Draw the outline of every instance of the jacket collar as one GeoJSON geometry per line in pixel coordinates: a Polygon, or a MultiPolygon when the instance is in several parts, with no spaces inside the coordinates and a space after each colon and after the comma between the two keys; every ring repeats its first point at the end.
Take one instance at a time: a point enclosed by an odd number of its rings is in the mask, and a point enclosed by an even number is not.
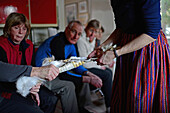
{"type": "MultiPolygon", "coordinates": [[[[25,49],[29,47],[29,46],[28,42],[27,44],[24,38],[19,45],[20,45],[25,49]]],[[[8,39],[12,44],[13,46],[17,46],[19,44],[15,44],[9,36],[8,39]]]]}

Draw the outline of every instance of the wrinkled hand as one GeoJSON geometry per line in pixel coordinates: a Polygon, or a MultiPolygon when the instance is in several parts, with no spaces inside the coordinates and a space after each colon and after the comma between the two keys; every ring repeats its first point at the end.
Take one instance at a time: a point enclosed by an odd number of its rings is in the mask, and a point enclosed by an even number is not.
{"type": "Polygon", "coordinates": [[[114,52],[109,50],[110,51],[106,51],[103,55],[102,53],[102,56],[97,59],[98,64],[101,65],[111,65],[113,62],[114,57],[115,58],[114,52]]]}
{"type": "Polygon", "coordinates": [[[35,76],[39,77],[43,79],[49,80],[50,81],[54,79],[58,76],[59,72],[59,68],[58,68],[51,64],[51,65],[39,67],[33,67],[32,69],[31,76],[35,76]]]}
{"type": "Polygon", "coordinates": [[[102,80],[96,75],[88,71],[87,76],[83,76],[83,82],[86,82],[91,84],[97,88],[101,88],[103,84],[102,85],[102,80]]]}
{"type": "Polygon", "coordinates": [[[97,88],[101,88],[103,84],[102,85],[102,80],[97,76],[93,74],[93,75],[90,76],[90,83],[97,88]]]}
{"type": "Polygon", "coordinates": [[[42,83],[39,83],[37,84],[31,88],[30,93],[33,95],[31,95],[34,101],[35,100],[37,102],[38,106],[40,105],[40,101],[39,94],[38,94],[41,84],[42,83]]]}

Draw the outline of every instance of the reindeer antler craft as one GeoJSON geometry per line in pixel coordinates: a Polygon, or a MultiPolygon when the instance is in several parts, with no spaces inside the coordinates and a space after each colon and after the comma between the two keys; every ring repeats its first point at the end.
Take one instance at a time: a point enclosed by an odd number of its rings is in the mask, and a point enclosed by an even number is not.
{"type": "MultiPolygon", "coordinates": [[[[68,71],[75,68],[80,66],[81,65],[82,65],[87,62],[94,61],[96,58],[87,59],[86,57],[71,57],[68,59],[62,60],[56,61],[58,60],[53,60],[55,59],[53,55],[52,57],[46,58],[44,60],[42,64],[42,66],[46,66],[52,64],[57,67],[59,68],[59,72],[61,73],[67,71],[68,71]]],[[[17,91],[19,93],[23,96],[26,97],[29,93],[31,88],[35,85],[40,82],[41,83],[45,82],[47,80],[42,79],[38,77],[31,77],[23,76],[18,79],[16,83],[17,91]]]]}

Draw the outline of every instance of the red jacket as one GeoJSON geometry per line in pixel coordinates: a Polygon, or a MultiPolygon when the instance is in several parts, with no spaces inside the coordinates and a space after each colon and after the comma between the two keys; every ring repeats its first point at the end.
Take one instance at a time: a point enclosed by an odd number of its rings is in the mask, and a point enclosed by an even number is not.
{"type": "MultiPolygon", "coordinates": [[[[19,45],[14,45],[8,40],[9,39],[2,36],[0,36],[0,45],[4,50],[6,53],[8,61],[8,63],[13,64],[15,64],[20,65],[21,63],[22,56],[22,52],[20,51],[19,50],[19,45]]],[[[33,54],[33,45],[31,41],[27,39],[26,42],[26,43],[30,45],[26,48],[25,52],[25,56],[27,64],[27,65],[31,65],[32,58],[33,54]]]]}

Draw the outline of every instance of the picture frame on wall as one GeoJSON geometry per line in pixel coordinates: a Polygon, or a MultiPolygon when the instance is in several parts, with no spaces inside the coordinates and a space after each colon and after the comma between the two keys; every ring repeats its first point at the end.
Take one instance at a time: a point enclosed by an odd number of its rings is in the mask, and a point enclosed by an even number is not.
{"type": "Polygon", "coordinates": [[[69,22],[73,20],[76,20],[77,18],[77,4],[75,3],[73,4],[67,4],[65,7],[65,14],[66,18],[65,22],[66,24],[64,25],[68,25],[69,22]]]}
{"type": "Polygon", "coordinates": [[[78,17],[79,20],[85,27],[87,23],[89,18],[88,15],[88,13],[81,13],[83,14],[79,14],[78,17]]]}
{"type": "Polygon", "coordinates": [[[79,13],[86,13],[87,11],[87,1],[82,1],[78,3],[79,13]]]}

